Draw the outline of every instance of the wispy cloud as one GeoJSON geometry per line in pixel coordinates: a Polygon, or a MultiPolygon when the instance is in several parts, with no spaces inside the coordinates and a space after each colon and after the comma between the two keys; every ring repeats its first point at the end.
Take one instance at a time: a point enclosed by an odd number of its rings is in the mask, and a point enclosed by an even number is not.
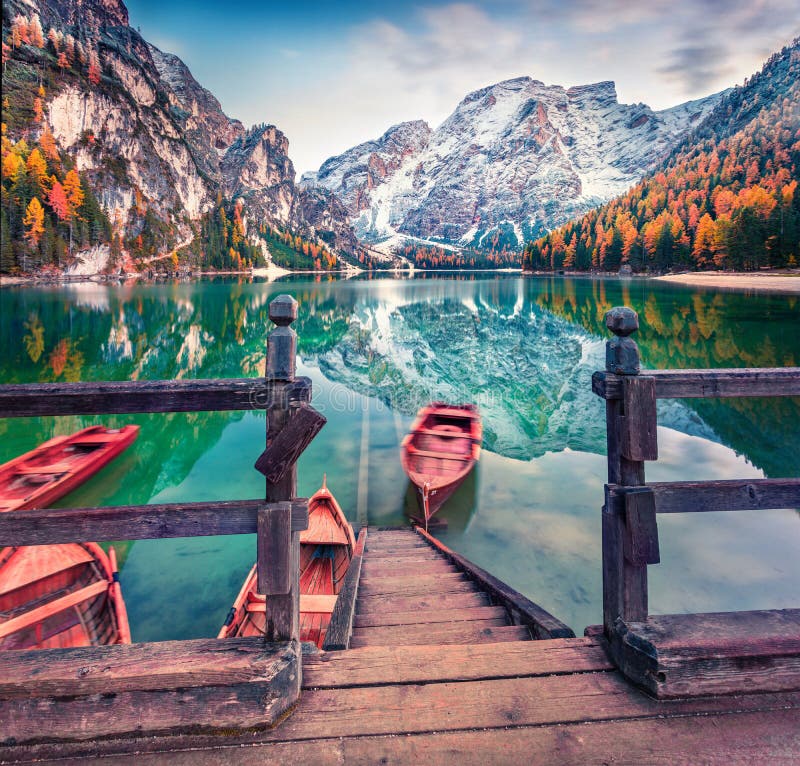
{"type": "MultiPolygon", "coordinates": [[[[768,55],[800,33],[800,3],[794,0],[481,0],[451,3],[426,0],[419,6],[398,1],[390,6],[370,5],[368,11],[348,0],[342,0],[337,30],[328,34],[311,14],[283,28],[270,16],[271,32],[281,43],[271,47],[258,40],[240,41],[220,71],[225,83],[218,95],[232,114],[252,123],[264,120],[276,123],[289,136],[292,156],[299,170],[315,168],[329,156],[382,133],[402,120],[425,119],[434,126],[443,120],[469,91],[524,74],[551,84],[568,86],[614,79],[621,100],[663,108],[731,86],[757,71],[768,55]]],[[[171,37],[187,33],[186,29],[164,29],[171,37]]]]}

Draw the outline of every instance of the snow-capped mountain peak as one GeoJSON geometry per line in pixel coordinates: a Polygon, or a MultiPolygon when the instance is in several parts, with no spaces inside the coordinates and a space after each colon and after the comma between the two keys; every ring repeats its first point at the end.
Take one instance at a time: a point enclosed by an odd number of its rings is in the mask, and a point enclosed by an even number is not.
{"type": "Polygon", "coordinates": [[[522,76],[478,89],[465,97],[450,116],[433,131],[422,121],[406,122],[389,129],[381,138],[361,144],[325,162],[316,174],[308,174],[303,181],[330,189],[342,199],[360,236],[374,243],[396,235],[481,247],[488,234],[499,231],[503,240],[515,246],[626,190],[671,149],[717,103],[720,94],[658,112],[643,104],[619,104],[614,82],[606,81],[567,88],[522,76]]]}

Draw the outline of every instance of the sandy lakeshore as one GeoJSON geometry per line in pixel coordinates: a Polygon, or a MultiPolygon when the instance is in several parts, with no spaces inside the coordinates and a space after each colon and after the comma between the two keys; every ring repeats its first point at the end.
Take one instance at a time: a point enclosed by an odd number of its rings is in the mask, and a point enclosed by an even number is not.
{"type": "Polygon", "coordinates": [[[800,272],[774,274],[698,272],[694,273],[667,275],[654,278],[659,280],[695,286],[727,288],[750,290],[759,290],[800,294],[800,272]]]}

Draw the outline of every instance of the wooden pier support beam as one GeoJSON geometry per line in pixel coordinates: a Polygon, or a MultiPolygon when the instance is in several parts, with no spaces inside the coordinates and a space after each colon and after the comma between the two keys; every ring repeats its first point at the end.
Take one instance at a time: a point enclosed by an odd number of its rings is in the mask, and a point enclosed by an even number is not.
{"type": "MultiPolygon", "coordinates": [[[[259,532],[257,545],[258,579],[259,586],[267,586],[266,601],[266,642],[299,639],[299,553],[300,531],[291,531],[284,519],[259,517],[259,532]],[[272,537],[272,533],[283,529],[289,533],[279,541],[272,537]],[[288,550],[278,553],[275,547],[288,544],[288,550]],[[260,571],[269,566],[269,573],[260,571]]],[[[297,301],[289,295],[279,295],[269,305],[269,317],[278,327],[269,334],[267,347],[266,380],[290,382],[295,380],[297,342],[296,333],[290,326],[297,316],[297,301]]],[[[291,386],[283,389],[285,394],[267,409],[267,450],[279,436],[289,420],[291,386]]],[[[291,463],[276,482],[266,480],[266,498],[268,502],[291,501],[296,497],[297,475],[296,464],[291,463]]],[[[310,386],[304,390],[310,399],[310,386]]]]}
{"type": "MultiPolygon", "coordinates": [[[[624,486],[636,486],[645,484],[644,460],[657,458],[655,388],[652,378],[640,375],[639,348],[630,336],[639,326],[637,313],[628,307],[616,307],[607,312],[605,319],[607,327],[617,336],[606,343],[606,370],[624,378],[622,399],[606,399],[608,470],[608,483],[624,486]]],[[[636,557],[626,557],[623,550],[631,545],[625,517],[615,504],[606,501],[602,515],[603,574],[603,610],[606,635],[611,635],[615,620],[620,617],[626,620],[646,620],[648,611],[647,564],[636,557]]]]}

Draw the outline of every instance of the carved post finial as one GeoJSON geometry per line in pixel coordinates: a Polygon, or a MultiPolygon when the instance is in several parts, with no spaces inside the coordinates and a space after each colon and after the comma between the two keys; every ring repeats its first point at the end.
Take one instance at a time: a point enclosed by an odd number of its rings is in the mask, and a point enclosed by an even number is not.
{"type": "Polygon", "coordinates": [[[605,324],[616,336],[608,341],[606,345],[606,370],[619,375],[637,375],[640,371],[639,349],[635,341],[629,336],[639,328],[638,314],[628,307],[614,307],[605,314],[605,324]]]}
{"type": "Polygon", "coordinates": [[[289,326],[297,317],[298,302],[290,295],[283,294],[278,296],[269,303],[269,319],[279,326],[269,334],[268,341],[266,374],[267,380],[293,380],[295,376],[295,366],[297,337],[295,331],[289,326]]]}

